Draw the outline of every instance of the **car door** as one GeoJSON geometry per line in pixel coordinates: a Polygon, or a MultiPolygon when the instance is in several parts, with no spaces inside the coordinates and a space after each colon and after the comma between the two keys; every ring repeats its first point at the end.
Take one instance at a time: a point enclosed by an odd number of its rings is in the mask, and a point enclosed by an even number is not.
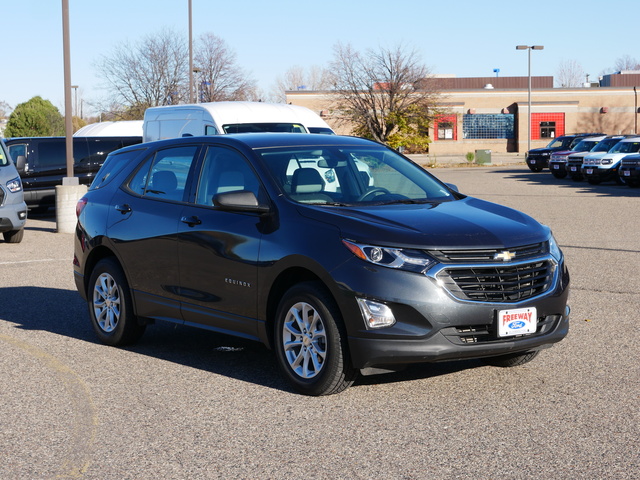
{"type": "Polygon", "coordinates": [[[145,160],[126,184],[116,192],[111,202],[108,225],[108,235],[113,242],[127,276],[139,316],[182,321],[180,309],[178,249],[177,244],[178,226],[185,204],[184,200],[190,181],[190,171],[195,167],[199,145],[180,145],[157,150],[145,160]]]}
{"type": "Polygon", "coordinates": [[[223,211],[213,205],[213,197],[219,193],[246,190],[252,191],[259,199],[264,197],[260,182],[244,156],[236,150],[220,146],[209,146],[204,157],[194,202],[184,208],[179,226],[179,253],[181,293],[183,302],[182,312],[186,322],[206,325],[218,331],[229,331],[248,337],[256,337],[257,297],[257,266],[261,236],[261,217],[254,213],[223,211]]]}

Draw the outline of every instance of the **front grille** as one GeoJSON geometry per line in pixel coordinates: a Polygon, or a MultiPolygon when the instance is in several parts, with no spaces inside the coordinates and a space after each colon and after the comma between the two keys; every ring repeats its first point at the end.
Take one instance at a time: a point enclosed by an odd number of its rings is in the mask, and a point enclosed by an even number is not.
{"type": "MultiPolygon", "coordinates": [[[[448,327],[440,330],[453,344],[463,345],[489,343],[495,343],[511,341],[519,336],[509,337],[498,337],[494,325],[489,324],[485,325],[475,325],[448,327]]],[[[557,324],[561,319],[562,315],[547,315],[549,316],[537,318],[537,328],[536,333],[529,336],[543,335],[555,328],[557,324]]]]}
{"type": "Polygon", "coordinates": [[[516,253],[512,260],[518,261],[541,256],[547,253],[549,249],[547,242],[538,243],[517,247],[494,249],[467,249],[433,250],[429,250],[428,253],[442,263],[468,263],[479,262],[486,263],[495,261],[495,256],[507,250],[512,253],[516,253]]]}
{"type": "Polygon", "coordinates": [[[622,160],[622,165],[627,166],[635,166],[640,165],[640,160],[622,160]]]}
{"type": "Polygon", "coordinates": [[[436,277],[443,282],[444,287],[455,297],[461,300],[498,303],[510,303],[522,301],[542,294],[551,288],[555,266],[550,260],[540,260],[535,262],[513,265],[466,267],[449,267],[442,270],[436,277]]]}

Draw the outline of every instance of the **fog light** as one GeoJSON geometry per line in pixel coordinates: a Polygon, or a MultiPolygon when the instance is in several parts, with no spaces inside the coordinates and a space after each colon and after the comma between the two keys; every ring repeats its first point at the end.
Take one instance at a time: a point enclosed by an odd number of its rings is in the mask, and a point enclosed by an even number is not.
{"type": "Polygon", "coordinates": [[[22,212],[18,212],[18,218],[21,220],[23,220],[27,218],[27,212],[25,211],[20,211],[22,212]]]}
{"type": "Polygon", "coordinates": [[[367,299],[358,298],[357,301],[367,328],[372,329],[389,327],[395,324],[396,321],[391,310],[387,305],[367,299]]]}

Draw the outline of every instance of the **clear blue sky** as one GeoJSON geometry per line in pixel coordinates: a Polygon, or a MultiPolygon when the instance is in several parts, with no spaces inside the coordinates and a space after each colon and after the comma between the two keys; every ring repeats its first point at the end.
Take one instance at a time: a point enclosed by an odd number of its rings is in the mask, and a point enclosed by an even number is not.
{"type": "MultiPolygon", "coordinates": [[[[222,38],[236,54],[238,65],[256,80],[263,91],[269,92],[277,78],[293,66],[324,66],[332,59],[332,46],[341,41],[361,50],[371,47],[405,45],[415,49],[433,73],[467,77],[494,76],[493,68],[500,68],[500,76],[527,76],[527,52],[514,49],[517,44],[544,45],[545,50],[532,52],[532,75],[556,75],[561,62],[571,60],[578,62],[593,80],[603,73],[611,73],[616,59],[625,55],[640,59],[640,39],[637,28],[638,0],[581,1],[427,0],[323,0],[318,2],[281,0],[239,0],[235,1],[193,0],[193,38],[209,31],[222,38]]],[[[188,35],[188,0],[69,0],[72,84],[79,85],[79,97],[85,100],[85,113],[89,113],[88,104],[105,96],[101,80],[95,75],[95,64],[102,56],[111,56],[116,46],[126,41],[134,43],[165,28],[188,35]]],[[[49,100],[63,112],[62,0],[1,0],[3,72],[0,76],[0,99],[13,107],[37,95],[49,100]]]]}

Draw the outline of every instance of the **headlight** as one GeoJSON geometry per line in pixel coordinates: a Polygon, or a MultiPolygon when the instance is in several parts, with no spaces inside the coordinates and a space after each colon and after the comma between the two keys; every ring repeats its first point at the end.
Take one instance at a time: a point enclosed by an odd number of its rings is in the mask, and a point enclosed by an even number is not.
{"type": "Polygon", "coordinates": [[[22,186],[21,181],[19,177],[17,177],[7,182],[6,185],[8,190],[13,193],[16,193],[22,190],[22,186]]]}
{"type": "Polygon", "coordinates": [[[563,258],[563,254],[558,245],[553,235],[550,235],[549,241],[549,245],[550,253],[553,257],[555,259],[560,263],[562,262],[563,258]]]}
{"type": "Polygon", "coordinates": [[[608,165],[612,163],[612,159],[602,159],[602,165],[608,165]]]}
{"type": "Polygon", "coordinates": [[[383,247],[358,244],[347,240],[343,240],[343,244],[356,256],[361,259],[376,265],[419,273],[424,273],[439,262],[427,254],[420,250],[383,247]]]}

